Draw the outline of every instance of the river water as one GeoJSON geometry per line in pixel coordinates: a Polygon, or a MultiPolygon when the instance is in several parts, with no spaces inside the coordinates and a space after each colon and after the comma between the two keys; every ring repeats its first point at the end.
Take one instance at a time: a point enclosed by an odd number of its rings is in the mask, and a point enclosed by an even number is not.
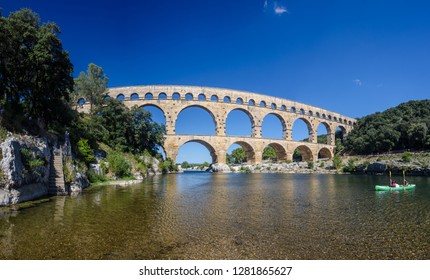
{"type": "Polygon", "coordinates": [[[408,178],[418,185],[414,191],[391,192],[377,192],[373,190],[375,184],[382,184],[388,179],[383,176],[304,174],[228,174],[193,173],[161,175],[149,178],[140,184],[125,186],[107,186],[91,189],[75,197],[54,197],[49,201],[30,208],[15,211],[3,209],[0,213],[0,259],[303,259],[307,260],[324,259],[430,259],[430,178],[422,177],[408,178]]]}

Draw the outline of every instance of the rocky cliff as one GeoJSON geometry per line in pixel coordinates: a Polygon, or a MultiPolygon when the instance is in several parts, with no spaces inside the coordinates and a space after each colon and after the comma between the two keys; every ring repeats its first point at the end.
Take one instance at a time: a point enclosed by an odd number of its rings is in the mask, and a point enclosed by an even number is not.
{"type": "Polygon", "coordinates": [[[51,157],[47,140],[42,138],[27,136],[8,136],[5,141],[0,144],[1,151],[0,172],[0,206],[13,204],[38,198],[48,194],[49,171],[50,167],[49,163],[51,157]]]}

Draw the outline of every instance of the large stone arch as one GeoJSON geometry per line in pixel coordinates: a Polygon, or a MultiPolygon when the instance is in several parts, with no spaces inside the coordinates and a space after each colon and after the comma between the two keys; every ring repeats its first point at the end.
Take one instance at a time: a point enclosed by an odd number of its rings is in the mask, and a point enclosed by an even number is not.
{"type": "Polygon", "coordinates": [[[255,118],[252,113],[244,108],[236,107],[234,107],[226,111],[225,115],[225,119],[226,128],[225,128],[227,131],[227,122],[228,116],[229,116],[231,112],[236,111],[240,111],[245,113],[248,117],[250,121],[251,125],[251,135],[254,136],[255,132],[254,133],[255,127],[255,118]]]}
{"type": "Polygon", "coordinates": [[[280,144],[275,142],[272,142],[267,145],[268,146],[269,146],[275,150],[276,154],[278,160],[282,161],[287,160],[287,151],[285,147],[280,144]]]}
{"type": "Polygon", "coordinates": [[[200,104],[188,104],[179,109],[174,119],[174,127],[176,132],[176,128],[177,120],[178,120],[181,113],[182,112],[187,109],[192,108],[198,108],[202,109],[207,112],[208,112],[211,117],[215,127],[215,135],[218,130],[218,123],[216,118],[214,114],[211,109],[207,107],[200,104]]]}
{"type": "Polygon", "coordinates": [[[165,109],[160,106],[156,103],[151,103],[147,102],[149,103],[145,103],[139,106],[139,108],[145,109],[145,107],[149,107],[151,106],[156,108],[160,110],[163,113],[166,123],[167,121],[165,109]]]}
{"type": "Polygon", "coordinates": [[[198,139],[191,139],[193,140],[189,140],[183,141],[178,143],[178,147],[176,153],[172,159],[175,163],[176,159],[176,157],[178,153],[180,148],[184,145],[188,143],[198,143],[202,145],[206,148],[207,148],[209,152],[212,159],[212,163],[218,163],[218,156],[217,151],[211,144],[204,140],[198,139]]]}
{"type": "Polygon", "coordinates": [[[306,117],[301,116],[294,118],[291,122],[291,134],[294,133],[293,129],[295,121],[301,120],[305,123],[308,129],[308,138],[310,143],[313,143],[314,141],[315,134],[315,130],[312,124],[308,118],[306,117]]]}
{"type": "Polygon", "coordinates": [[[294,150],[298,149],[299,150],[302,157],[302,161],[313,161],[314,159],[314,157],[311,148],[310,148],[306,145],[298,145],[294,150]]]}
{"type": "Polygon", "coordinates": [[[287,139],[288,132],[287,126],[287,122],[284,117],[280,114],[275,112],[270,112],[264,115],[263,116],[261,120],[262,120],[262,126],[264,122],[264,120],[267,116],[272,115],[276,117],[280,122],[282,127],[282,139],[287,139]]]}
{"type": "MultiPolygon", "coordinates": [[[[327,136],[327,142],[323,144],[333,145],[331,144],[334,142],[333,131],[331,127],[327,121],[322,120],[318,122],[317,121],[315,129],[318,130],[319,126],[322,125],[326,128],[327,136]]],[[[317,134],[317,131],[316,132],[317,134]]]]}
{"type": "Polygon", "coordinates": [[[317,155],[317,159],[331,159],[333,156],[332,151],[326,147],[322,147],[318,152],[317,155]]]}
{"type": "MultiPolygon", "coordinates": [[[[232,144],[237,144],[243,148],[247,157],[247,162],[250,163],[254,163],[262,161],[260,160],[262,159],[258,160],[256,157],[256,151],[254,146],[249,143],[245,141],[241,140],[233,142],[228,146],[234,145],[232,144]]],[[[227,148],[226,151],[228,148],[227,146],[227,148]]]]}

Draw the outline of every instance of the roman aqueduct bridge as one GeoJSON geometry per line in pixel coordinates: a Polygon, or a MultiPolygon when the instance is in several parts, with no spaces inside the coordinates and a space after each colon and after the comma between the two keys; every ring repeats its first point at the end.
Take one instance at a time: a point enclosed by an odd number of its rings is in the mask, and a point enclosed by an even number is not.
{"type": "MultiPolygon", "coordinates": [[[[139,107],[154,106],[158,108],[163,112],[166,122],[166,131],[164,149],[166,156],[175,160],[180,147],[189,142],[196,142],[205,146],[210,152],[213,163],[226,163],[226,153],[231,144],[237,144],[244,148],[249,163],[261,163],[263,150],[267,146],[274,147],[279,160],[292,160],[293,154],[296,149],[300,150],[303,161],[313,161],[319,158],[331,158],[334,152],[335,144],[335,130],[340,127],[344,137],[350,132],[357,120],[324,109],[281,98],[249,92],[217,88],[190,86],[171,86],[155,85],[151,86],[118,87],[108,89],[105,98],[115,98],[124,102],[126,106],[131,107],[135,105],[139,107]],[[210,114],[215,125],[215,135],[200,135],[198,130],[193,135],[183,134],[176,134],[175,127],[179,114],[184,110],[191,107],[200,107],[210,114]],[[227,116],[234,110],[239,110],[245,113],[249,117],[252,127],[252,135],[248,137],[226,135],[226,124],[227,116]],[[283,139],[262,138],[262,124],[265,117],[270,114],[276,116],[282,124],[283,130],[283,139]],[[306,124],[308,129],[308,142],[292,141],[292,129],[294,122],[299,119],[303,120],[306,124]],[[317,143],[317,129],[320,124],[324,125],[327,131],[327,144],[317,143]]],[[[83,99],[78,100],[79,111],[89,111],[89,103],[83,99]]]]}

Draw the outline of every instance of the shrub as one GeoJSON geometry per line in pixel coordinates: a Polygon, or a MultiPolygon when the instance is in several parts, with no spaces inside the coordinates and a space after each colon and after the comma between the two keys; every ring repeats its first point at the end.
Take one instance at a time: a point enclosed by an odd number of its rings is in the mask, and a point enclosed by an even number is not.
{"type": "Polygon", "coordinates": [[[35,156],[31,150],[24,148],[20,149],[23,164],[25,168],[31,172],[35,172],[36,171],[38,167],[40,167],[44,165],[45,161],[40,158],[37,156],[35,156]]]}
{"type": "Polygon", "coordinates": [[[123,178],[123,177],[130,176],[131,172],[131,166],[127,159],[120,153],[118,152],[112,152],[107,156],[107,160],[109,165],[109,170],[113,173],[118,177],[123,178]]]}
{"type": "Polygon", "coordinates": [[[95,160],[93,148],[92,150],[89,144],[88,145],[88,140],[84,139],[81,138],[78,142],[77,144],[79,152],[79,156],[84,160],[84,162],[88,164],[94,162],[95,160]]]}
{"type": "Polygon", "coordinates": [[[309,161],[307,162],[308,166],[308,169],[313,169],[314,167],[314,162],[313,161],[309,161]]]}
{"type": "Polygon", "coordinates": [[[159,167],[159,168],[162,173],[166,173],[176,171],[178,171],[178,169],[176,165],[173,161],[172,159],[168,158],[165,160],[160,162],[159,167]]]}
{"type": "Polygon", "coordinates": [[[403,161],[408,163],[412,161],[412,153],[408,152],[404,152],[402,155],[402,159],[403,161]]]}
{"type": "Polygon", "coordinates": [[[107,180],[107,178],[103,175],[97,174],[94,170],[90,169],[89,169],[87,173],[88,178],[91,183],[103,182],[107,180]]]}
{"type": "Polygon", "coordinates": [[[353,159],[349,159],[346,166],[343,169],[344,172],[355,172],[356,169],[355,162],[353,159]]]}
{"type": "Polygon", "coordinates": [[[333,164],[336,169],[336,170],[340,169],[340,168],[342,164],[342,159],[340,155],[338,154],[337,154],[333,157],[332,162],[333,160],[333,164]]]}

